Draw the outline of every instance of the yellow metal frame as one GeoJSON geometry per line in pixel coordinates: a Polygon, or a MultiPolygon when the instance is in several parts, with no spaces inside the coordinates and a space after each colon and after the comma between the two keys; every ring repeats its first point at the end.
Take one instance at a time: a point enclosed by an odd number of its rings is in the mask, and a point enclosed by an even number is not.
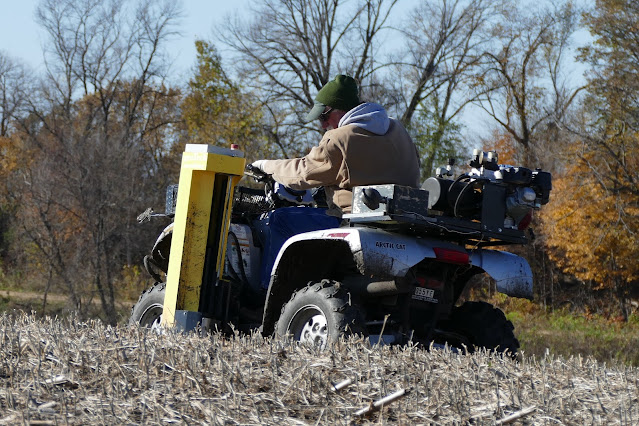
{"type": "Polygon", "coordinates": [[[199,308],[211,216],[212,209],[223,208],[223,212],[217,251],[216,271],[217,279],[221,278],[223,272],[227,237],[230,223],[233,193],[235,187],[243,175],[246,160],[241,151],[218,148],[213,146],[188,144],[182,158],[167,279],[162,322],[164,326],[175,326],[176,311],[188,311],[197,312],[199,308]],[[215,194],[215,182],[220,179],[217,191],[223,190],[225,194],[215,194]],[[223,200],[223,206],[212,206],[214,199],[223,200]]]}

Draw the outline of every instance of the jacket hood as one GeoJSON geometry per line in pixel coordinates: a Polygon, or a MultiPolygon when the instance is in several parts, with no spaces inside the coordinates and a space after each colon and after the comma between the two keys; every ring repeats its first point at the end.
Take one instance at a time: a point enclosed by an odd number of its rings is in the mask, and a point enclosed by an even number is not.
{"type": "Polygon", "coordinates": [[[385,109],[381,105],[374,103],[364,103],[355,107],[346,113],[339,122],[338,127],[344,126],[350,124],[354,125],[376,134],[383,135],[388,131],[390,124],[390,119],[387,114],[385,109]]]}

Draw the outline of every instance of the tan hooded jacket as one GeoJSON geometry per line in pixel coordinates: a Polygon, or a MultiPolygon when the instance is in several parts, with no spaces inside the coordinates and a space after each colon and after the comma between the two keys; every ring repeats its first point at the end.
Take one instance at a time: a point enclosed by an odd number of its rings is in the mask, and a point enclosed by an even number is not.
{"type": "Polygon", "coordinates": [[[272,174],[275,180],[293,189],[307,189],[324,185],[331,209],[338,215],[335,205],[344,213],[350,213],[352,205],[352,187],[361,185],[384,184],[390,183],[414,187],[419,187],[420,181],[419,160],[415,145],[405,129],[396,119],[388,119],[387,131],[380,135],[353,124],[342,125],[334,130],[327,131],[318,146],[312,148],[307,156],[300,158],[266,161],[263,166],[264,173],[272,174]]]}

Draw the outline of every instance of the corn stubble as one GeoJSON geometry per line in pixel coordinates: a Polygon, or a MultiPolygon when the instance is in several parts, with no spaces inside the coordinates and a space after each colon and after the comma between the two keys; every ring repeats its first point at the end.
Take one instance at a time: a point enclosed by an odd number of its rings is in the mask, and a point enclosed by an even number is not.
{"type": "Polygon", "coordinates": [[[608,367],[592,359],[555,357],[551,355],[538,359],[520,356],[519,360],[488,353],[462,355],[443,349],[426,350],[416,347],[373,347],[360,340],[341,342],[323,351],[308,347],[254,336],[184,335],[171,332],[160,334],[135,328],[105,326],[99,322],[84,323],[72,320],[39,319],[23,314],[5,315],[0,317],[0,424],[319,424],[508,424],[636,424],[639,420],[639,372],[636,368],[621,366],[608,367]]]}

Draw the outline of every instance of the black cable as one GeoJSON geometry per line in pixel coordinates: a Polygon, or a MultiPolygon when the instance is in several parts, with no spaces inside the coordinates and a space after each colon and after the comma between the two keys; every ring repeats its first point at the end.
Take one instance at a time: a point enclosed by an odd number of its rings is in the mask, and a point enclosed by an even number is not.
{"type": "Polygon", "coordinates": [[[162,277],[153,270],[153,266],[160,270],[162,270],[162,269],[152,257],[148,255],[144,255],[146,256],[143,259],[143,264],[147,272],[158,282],[163,282],[162,277]]]}
{"type": "Polygon", "coordinates": [[[228,253],[226,255],[226,259],[228,263],[228,271],[231,278],[232,279],[239,282],[240,280],[239,276],[238,276],[233,267],[231,263],[231,260],[228,253]]]}
{"type": "MultiPolygon", "coordinates": [[[[452,189],[463,180],[469,180],[470,182],[471,177],[466,173],[465,173],[458,176],[449,187],[447,193],[446,198],[447,200],[451,199],[452,189]]],[[[461,189],[460,193],[458,194],[454,204],[453,205],[453,217],[459,217],[457,211],[458,205],[462,195],[467,187],[471,185],[469,183],[461,189]]]]}
{"type": "Polygon", "coordinates": [[[466,174],[462,174],[456,178],[453,182],[449,187],[447,196],[451,194],[453,187],[457,184],[463,179],[467,179],[470,180],[471,178],[468,174],[464,173],[466,174]]]}
{"type": "Polygon", "coordinates": [[[458,207],[460,203],[460,201],[466,190],[470,187],[472,188],[475,184],[479,182],[477,179],[475,182],[470,182],[465,186],[462,189],[458,195],[454,205],[453,212],[454,217],[462,217],[458,215],[458,207]]]}

